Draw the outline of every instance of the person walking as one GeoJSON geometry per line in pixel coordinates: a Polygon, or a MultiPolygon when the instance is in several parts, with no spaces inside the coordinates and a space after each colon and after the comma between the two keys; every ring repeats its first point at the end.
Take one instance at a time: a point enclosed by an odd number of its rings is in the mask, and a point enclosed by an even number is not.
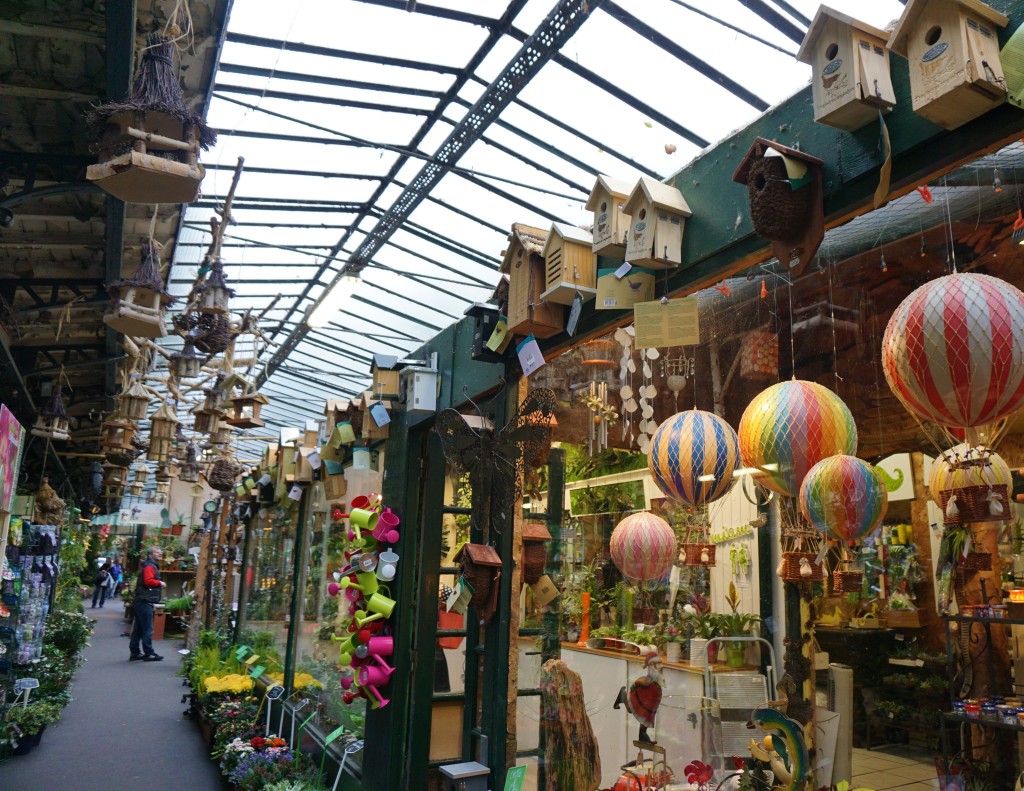
{"type": "Polygon", "coordinates": [[[151,547],[139,570],[135,599],[133,606],[134,620],[130,640],[130,654],[129,661],[161,661],[163,657],[155,653],[152,643],[154,611],[154,606],[161,601],[162,589],[166,587],[166,583],[160,579],[159,565],[164,552],[158,547],[151,547]]]}
{"type": "Polygon", "coordinates": [[[97,606],[97,601],[99,601],[99,608],[103,608],[108,593],[111,576],[110,574],[111,564],[108,560],[99,570],[95,582],[91,608],[95,609],[97,606]]]}
{"type": "Polygon", "coordinates": [[[119,559],[115,558],[111,566],[110,572],[109,596],[112,598],[118,597],[119,593],[120,584],[122,580],[122,568],[120,564],[119,559]]]}

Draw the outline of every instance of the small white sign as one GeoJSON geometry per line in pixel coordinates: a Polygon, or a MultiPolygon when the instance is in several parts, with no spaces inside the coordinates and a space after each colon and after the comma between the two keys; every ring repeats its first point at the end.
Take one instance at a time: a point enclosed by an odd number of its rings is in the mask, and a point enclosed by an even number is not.
{"type": "Polygon", "coordinates": [[[628,274],[632,270],[632,266],[629,262],[625,262],[615,270],[614,275],[616,278],[620,280],[628,274]]]}
{"type": "Polygon", "coordinates": [[[289,499],[296,501],[300,500],[302,495],[302,488],[296,484],[292,486],[292,487],[288,494],[289,499]]]}

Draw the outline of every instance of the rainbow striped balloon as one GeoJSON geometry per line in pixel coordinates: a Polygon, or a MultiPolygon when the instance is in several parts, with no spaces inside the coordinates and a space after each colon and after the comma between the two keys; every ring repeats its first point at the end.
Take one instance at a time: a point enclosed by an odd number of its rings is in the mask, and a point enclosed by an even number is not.
{"type": "Polygon", "coordinates": [[[660,579],[671,569],[676,555],[676,537],[671,527],[664,519],[645,511],[630,515],[617,524],[610,539],[610,555],[616,566],[627,579],[634,583],[660,579]]]}
{"type": "Polygon", "coordinates": [[[846,542],[853,542],[869,534],[881,524],[887,510],[888,494],[886,487],[871,465],[858,458],[848,455],[835,455],[818,462],[808,472],[800,488],[799,505],[801,514],[818,529],[846,542]]]}
{"type": "Polygon", "coordinates": [[[934,501],[942,505],[941,492],[973,486],[987,486],[1006,485],[1012,492],[1012,474],[1006,462],[997,454],[984,447],[973,447],[964,443],[944,451],[935,461],[932,467],[929,479],[929,491],[934,501]]]}
{"type": "Polygon", "coordinates": [[[740,421],[738,433],[741,456],[744,465],[762,470],[754,480],[780,495],[795,497],[808,470],[822,459],[839,454],[854,454],[857,448],[857,430],[850,410],[836,394],[822,385],[802,380],[791,380],[771,386],[756,396],[747,407],[740,421]]]}
{"type": "Polygon", "coordinates": [[[700,410],[690,410],[678,413],[664,421],[654,435],[648,453],[649,468],[657,485],[665,494],[690,506],[700,506],[716,500],[728,492],[734,482],[733,473],[739,461],[739,441],[736,433],[729,424],[715,414],[700,410]]]}
{"type": "Polygon", "coordinates": [[[892,391],[912,414],[944,426],[968,428],[990,423],[1017,411],[1024,403],[1024,293],[1009,283],[983,274],[961,273],[936,278],[915,290],[898,306],[887,325],[882,348],[883,369],[892,391]]]}

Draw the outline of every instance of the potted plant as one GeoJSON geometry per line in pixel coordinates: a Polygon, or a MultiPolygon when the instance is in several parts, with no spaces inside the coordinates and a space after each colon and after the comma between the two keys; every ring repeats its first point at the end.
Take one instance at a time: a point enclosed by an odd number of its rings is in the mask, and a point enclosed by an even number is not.
{"type": "Polygon", "coordinates": [[[708,645],[708,640],[721,634],[721,615],[711,612],[709,603],[705,597],[696,593],[691,595],[689,604],[685,605],[682,623],[686,632],[689,636],[689,651],[691,664],[697,666],[704,666],[708,662],[713,663],[717,655],[717,644],[708,645]]]}
{"type": "MultiPolygon", "coordinates": [[[[739,597],[734,583],[730,582],[729,591],[726,600],[732,612],[719,615],[722,632],[722,636],[744,636],[749,634],[752,627],[760,623],[760,616],[750,613],[738,612],[739,602],[739,597]]],[[[747,644],[742,641],[733,641],[727,645],[726,650],[728,667],[744,667],[745,661],[747,644]]]]}
{"type": "Polygon", "coordinates": [[[666,661],[671,662],[679,662],[681,658],[682,648],[682,643],[685,639],[684,631],[672,624],[666,626],[664,634],[666,661]]]}
{"type": "Polygon", "coordinates": [[[39,744],[46,727],[60,718],[62,707],[58,701],[41,698],[24,705],[16,705],[9,708],[5,716],[5,721],[8,726],[15,726],[21,735],[18,739],[18,745],[14,750],[15,754],[22,755],[26,754],[39,744]]]}

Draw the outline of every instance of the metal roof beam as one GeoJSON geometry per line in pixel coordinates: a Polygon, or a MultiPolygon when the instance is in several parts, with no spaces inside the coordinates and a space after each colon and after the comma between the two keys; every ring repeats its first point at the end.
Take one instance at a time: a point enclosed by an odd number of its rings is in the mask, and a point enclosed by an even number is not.
{"type": "MultiPolygon", "coordinates": [[[[287,199],[268,199],[251,198],[235,201],[232,205],[232,209],[238,211],[299,211],[356,214],[365,209],[365,204],[340,202],[328,204],[311,204],[307,201],[287,199]]],[[[221,204],[220,200],[209,199],[198,201],[190,204],[190,208],[219,208],[221,204]]]]}
{"type": "MultiPolygon", "coordinates": [[[[245,169],[246,174],[255,173],[337,179],[380,181],[385,176],[363,173],[348,173],[313,171],[287,168],[256,167],[248,166],[245,169]]],[[[206,170],[235,171],[235,165],[217,164],[205,165],[206,170]]]]}
{"type": "MultiPolygon", "coordinates": [[[[560,217],[517,196],[464,171],[449,171],[469,182],[486,190],[497,196],[554,222],[570,224],[566,219],[560,217]]],[[[370,249],[375,252],[381,245],[374,242],[370,249]]],[[[372,238],[375,231],[371,231],[364,243],[365,245],[372,238]]],[[[362,259],[363,254],[357,251],[358,260],[362,259]]]]}
{"type": "Polygon", "coordinates": [[[284,366],[280,372],[284,376],[315,385],[324,388],[327,393],[331,393],[340,391],[352,395],[357,395],[363,391],[356,390],[354,391],[336,384],[332,384],[291,370],[284,366]]]}
{"type": "Polygon", "coordinates": [[[774,9],[769,6],[762,0],[739,0],[740,4],[747,8],[784,35],[799,45],[802,43],[805,33],[791,21],[787,19],[774,9]]]}
{"type": "Polygon", "coordinates": [[[295,135],[247,130],[235,130],[217,129],[218,137],[238,137],[250,139],[268,140],[284,142],[290,142],[340,146],[362,148],[375,147],[365,141],[348,139],[339,137],[322,137],[295,135]]]}
{"type": "Polygon", "coordinates": [[[442,237],[426,227],[407,219],[403,224],[401,229],[458,255],[469,259],[478,264],[496,272],[500,267],[500,260],[495,257],[487,256],[467,246],[446,237],[442,237]]]}
{"type": "MultiPolygon", "coordinates": [[[[396,345],[391,343],[389,339],[400,340],[397,336],[388,336],[376,334],[370,334],[347,329],[341,331],[347,333],[353,334],[373,342],[399,351],[403,354],[407,351],[406,347],[396,345]]],[[[321,335],[337,342],[347,342],[332,333],[327,331],[327,327],[318,327],[312,329],[311,334],[317,334],[321,335]]]]}
{"type": "MultiPolygon", "coordinates": [[[[422,343],[422,339],[416,337],[401,330],[381,324],[363,316],[357,318],[362,322],[381,329],[393,332],[402,337],[407,339],[413,343],[422,343]]],[[[325,326],[348,330],[348,326],[335,321],[331,321],[325,326]]]]}
{"type": "MultiPolygon", "coordinates": [[[[470,24],[486,28],[490,28],[501,20],[493,18],[438,6],[427,5],[418,2],[414,3],[414,12],[417,14],[470,24]]],[[[408,0],[358,0],[368,4],[398,10],[405,12],[410,10],[408,0]]]]}
{"type": "Polygon", "coordinates": [[[694,55],[670,38],[620,7],[612,0],[607,0],[601,6],[601,10],[642,37],[646,39],[699,73],[727,90],[738,98],[760,111],[766,110],[771,105],[700,58],[694,55]]]}
{"type": "Polygon", "coordinates": [[[340,98],[288,92],[242,86],[229,85],[219,83],[214,86],[215,91],[254,96],[262,98],[274,98],[288,101],[326,104],[356,109],[362,109],[390,113],[421,115],[427,115],[432,111],[427,108],[417,108],[340,98]]]}
{"type": "Polygon", "coordinates": [[[397,244],[393,239],[388,241],[388,246],[396,249],[402,252],[420,259],[430,264],[451,272],[462,275],[468,280],[483,287],[493,288],[494,284],[468,274],[453,267],[444,264],[404,246],[397,244]]]}
{"type": "Polygon", "coordinates": [[[443,92],[397,85],[360,81],[322,75],[300,73],[235,64],[227,64],[221,63],[219,69],[219,73],[234,73],[270,79],[290,80],[304,83],[330,85],[330,86],[391,93],[437,99],[443,97],[443,92]]]}
{"type": "Polygon", "coordinates": [[[285,41],[239,33],[229,32],[226,40],[233,43],[262,47],[283,51],[288,51],[377,64],[452,75],[456,75],[461,71],[457,68],[407,59],[378,55],[285,41]]]}

